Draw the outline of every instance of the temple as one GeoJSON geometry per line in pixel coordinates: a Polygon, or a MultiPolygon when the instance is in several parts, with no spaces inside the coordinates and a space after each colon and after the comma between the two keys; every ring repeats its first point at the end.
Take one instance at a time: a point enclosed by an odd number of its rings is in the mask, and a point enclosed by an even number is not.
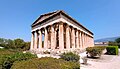
{"type": "Polygon", "coordinates": [[[72,51],[76,51],[81,52],[79,51],[85,50],[86,47],[94,46],[94,44],[93,33],[86,28],[74,19],[67,14],[62,10],[58,10],[58,11],[53,12],[41,15],[40,16],[31,26],[32,28],[31,34],[32,32],[31,43],[30,50],[33,51],[35,51],[37,53],[41,53],[46,51],[59,53],[72,51]]]}

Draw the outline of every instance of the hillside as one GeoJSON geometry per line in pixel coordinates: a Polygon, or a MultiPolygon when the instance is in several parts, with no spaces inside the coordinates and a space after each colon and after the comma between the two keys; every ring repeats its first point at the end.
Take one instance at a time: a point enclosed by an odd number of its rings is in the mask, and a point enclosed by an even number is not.
{"type": "Polygon", "coordinates": [[[111,41],[115,41],[115,39],[120,38],[120,36],[118,37],[112,37],[99,39],[95,40],[95,42],[106,42],[111,41]]]}

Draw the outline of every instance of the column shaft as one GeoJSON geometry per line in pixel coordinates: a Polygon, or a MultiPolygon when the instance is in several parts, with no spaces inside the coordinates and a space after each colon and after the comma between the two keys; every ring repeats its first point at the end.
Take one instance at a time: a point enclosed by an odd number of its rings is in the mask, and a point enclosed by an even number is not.
{"type": "Polygon", "coordinates": [[[34,49],[37,49],[38,43],[38,34],[36,30],[35,35],[35,42],[34,49]]]}
{"type": "Polygon", "coordinates": [[[66,28],[66,49],[70,49],[70,34],[69,29],[69,25],[67,25],[66,28]]]}
{"type": "Polygon", "coordinates": [[[60,23],[59,26],[59,49],[62,50],[64,49],[64,34],[63,23],[60,23]]]}
{"type": "Polygon", "coordinates": [[[51,26],[51,49],[53,49],[54,51],[55,47],[55,35],[54,28],[55,27],[51,26]]]}
{"type": "Polygon", "coordinates": [[[80,43],[79,41],[80,45],[79,47],[82,48],[82,39],[81,30],[80,32],[79,37],[80,43]]]}
{"type": "Polygon", "coordinates": [[[79,38],[77,37],[79,37],[78,33],[78,29],[76,32],[76,45],[78,50],[79,48],[79,38]]]}
{"type": "Polygon", "coordinates": [[[40,29],[39,34],[39,48],[38,46],[39,50],[42,49],[42,34],[40,29]]]}
{"type": "Polygon", "coordinates": [[[82,43],[82,49],[84,46],[84,33],[82,31],[81,35],[82,33],[82,41],[81,39],[82,43]]]}
{"type": "Polygon", "coordinates": [[[30,48],[32,51],[34,44],[34,33],[32,32],[31,40],[31,44],[30,48]]]}
{"type": "Polygon", "coordinates": [[[47,49],[48,41],[48,35],[46,27],[45,29],[45,35],[44,40],[45,38],[44,43],[44,49],[47,49]]]}
{"type": "Polygon", "coordinates": [[[71,39],[72,37],[72,49],[75,49],[75,31],[73,27],[72,29],[71,37],[72,35],[71,39]]]}

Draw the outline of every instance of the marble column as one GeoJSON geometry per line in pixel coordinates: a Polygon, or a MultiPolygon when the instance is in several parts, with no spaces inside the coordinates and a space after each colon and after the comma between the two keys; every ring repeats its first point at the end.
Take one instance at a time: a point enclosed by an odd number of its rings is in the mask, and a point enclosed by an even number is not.
{"type": "Polygon", "coordinates": [[[42,34],[41,30],[38,31],[39,35],[39,47],[38,47],[40,51],[42,48],[42,34]]]}
{"type": "Polygon", "coordinates": [[[67,25],[66,28],[66,49],[68,49],[69,51],[70,47],[70,32],[69,25],[67,25]]]}
{"type": "Polygon", "coordinates": [[[86,47],[88,47],[88,35],[86,33],[86,47]]]}
{"type": "Polygon", "coordinates": [[[84,33],[82,31],[82,48],[84,48],[84,33]]]}
{"type": "Polygon", "coordinates": [[[79,38],[78,29],[76,32],[76,45],[77,47],[75,48],[79,49],[79,40],[78,36],[79,38]]]}
{"type": "Polygon", "coordinates": [[[86,48],[86,34],[84,32],[84,48],[86,48]]]}
{"type": "Polygon", "coordinates": [[[37,49],[38,43],[38,34],[36,30],[35,33],[35,42],[34,49],[37,49]]]}
{"type": "Polygon", "coordinates": [[[31,44],[30,49],[32,50],[34,47],[33,48],[34,44],[34,32],[32,32],[31,40],[31,44]]]}
{"type": "Polygon", "coordinates": [[[48,35],[47,28],[45,28],[45,32],[44,43],[44,49],[47,49],[48,43],[48,35]]]}
{"type": "Polygon", "coordinates": [[[72,28],[71,37],[72,35],[71,39],[72,37],[72,49],[75,49],[75,32],[74,28],[72,28]]]}
{"type": "Polygon", "coordinates": [[[53,49],[54,51],[55,47],[55,33],[54,28],[55,27],[51,26],[51,49],[53,49]]]}
{"type": "Polygon", "coordinates": [[[64,32],[63,23],[60,23],[59,26],[59,50],[63,50],[64,48],[64,32]]]}
{"type": "Polygon", "coordinates": [[[94,46],[94,38],[92,36],[92,46],[94,46]]]}
{"type": "Polygon", "coordinates": [[[82,35],[80,30],[79,37],[79,47],[82,48],[82,35]]]}

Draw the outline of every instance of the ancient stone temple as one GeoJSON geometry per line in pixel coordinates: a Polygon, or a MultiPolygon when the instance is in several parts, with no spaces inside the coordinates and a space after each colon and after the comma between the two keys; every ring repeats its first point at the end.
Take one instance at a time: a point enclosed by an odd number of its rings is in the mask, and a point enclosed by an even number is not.
{"type": "Polygon", "coordinates": [[[35,51],[39,53],[39,52],[46,51],[62,52],[71,51],[78,51],[83,50],[87,47],[91,46],[95,46],[94,45],[93,33],[86,28],[78,22],[63,11],[62,10],[58,10],[60,11],[57,11],[41,15],[32,25],[32,29],[31,34],[32,34],[31,41],[31,45],[30,49],[31,51],[35,51]]]}

